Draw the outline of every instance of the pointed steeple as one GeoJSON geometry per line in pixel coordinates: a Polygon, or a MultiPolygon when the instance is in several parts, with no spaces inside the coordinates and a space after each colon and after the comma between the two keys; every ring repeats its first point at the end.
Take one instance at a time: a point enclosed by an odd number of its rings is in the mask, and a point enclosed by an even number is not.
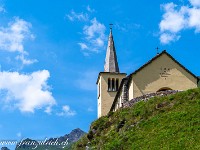
{"type": "Polygon", "coordinates": [[[104,72],[115,72],[119,73],[120,72],[119,70],[117,58],[116,52],[115,48],[114,41],[112,33],[112,28],[110,28],[110,31],[108,43],[106,56],[104,68],[104,72]]]}

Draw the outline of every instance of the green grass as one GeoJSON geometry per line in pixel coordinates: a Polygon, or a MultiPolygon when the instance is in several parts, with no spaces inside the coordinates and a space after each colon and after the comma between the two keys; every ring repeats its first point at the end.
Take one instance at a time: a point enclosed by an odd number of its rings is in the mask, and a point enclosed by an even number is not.
{"type": "Polygon", "coordinates": [[[147,149],[156,150],[184,150],[186,149],[191,150],[195,150],[200,149],[200,89],[198,88],[175,94],[170,96],[162,97],[157,97],[153,98],[146,102],[140,102],[135,105],[131,108],[121,109],[113,113],[110,113],[106,116],[100,118],[92,123],[90,129],[89,133],[74,144],[73,143],[72,149],[79,150],[85,149],[87,144],[91,149],[112,150],[143,150],[147,149]]]}

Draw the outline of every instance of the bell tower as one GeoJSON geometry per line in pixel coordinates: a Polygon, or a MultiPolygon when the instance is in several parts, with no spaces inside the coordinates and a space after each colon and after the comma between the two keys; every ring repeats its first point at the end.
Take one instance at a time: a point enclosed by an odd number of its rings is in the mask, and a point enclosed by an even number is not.
{"type": "Polygon", "coordinates": [[[98,118],[102,116],[103,116],[107,115],[111,107],[118,90],[121,82],[124,77],[126,77],[126,73],[120,73],[120,71],[118,65],[117,57],[114,42],[112,31],[112,27],[110,27],[110,32],[109,36],[107,49],[104,67],[104,72],[100,72],[96,83],[98,91],[97,92],[97,100],[98,114],[98,118]]]}

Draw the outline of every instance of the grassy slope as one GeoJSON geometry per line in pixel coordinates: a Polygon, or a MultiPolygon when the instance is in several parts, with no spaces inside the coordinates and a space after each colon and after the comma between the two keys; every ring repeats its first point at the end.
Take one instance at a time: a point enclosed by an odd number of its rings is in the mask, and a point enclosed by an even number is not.
{"type": "Polygon", "coordinates": [[[157,97],[151,99],[147,102],[138,102],[135,106],[131,108],[121,109],[114,113],[111,113],[106,116],[99,119],[92,123],[89,133],[80,140],[75,144],[73,145],[73,149],[79,150],[84,149],[88,142],[90,142],[89,146],[91,150],[92,149],[113,150],[150,149],[174,149],[178,150],[189,149],[200,149],[200,89],[194,89],[183,92],[170,96],[157,98],[157,97]]]}

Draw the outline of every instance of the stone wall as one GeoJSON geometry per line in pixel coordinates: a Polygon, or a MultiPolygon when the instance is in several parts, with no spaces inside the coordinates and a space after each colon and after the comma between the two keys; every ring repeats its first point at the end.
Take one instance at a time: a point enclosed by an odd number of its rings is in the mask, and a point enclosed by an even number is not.
{"type": "Polygon", "coordinates": [[[166,91],[162,91],[154,93],[150,93],[139,97],[133,98],[132,100],[128,101],[123,104],[123,108],[131,107],[136,103],[140,101],[147,101],[151,98],[156,96],[158,97],[170,95],[176,94],[177,93],[182,91],[174,90],[168,90],[166,91]]]}

